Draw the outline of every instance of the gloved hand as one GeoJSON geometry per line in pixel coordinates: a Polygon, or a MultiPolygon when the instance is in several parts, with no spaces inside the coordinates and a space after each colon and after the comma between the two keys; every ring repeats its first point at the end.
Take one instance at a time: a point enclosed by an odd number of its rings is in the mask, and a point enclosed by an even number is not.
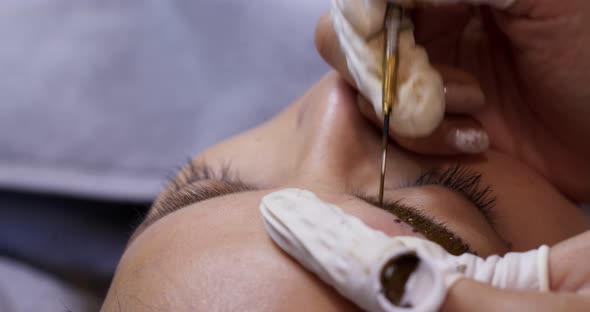
{"type": "MultiPolygon", "coordinates": [[[[502,258],[496,256],[484,259],[468,254],[454,257],[432,242],[412,237],[388,237],[382,233],[371,229],[355,217],[347,215],[339,208],[320,200],[312,192],[296,189],[288,189],[271,194],[263,198],[260,208],[267,231],[277,244],[300,263],[357,305],[367,311],[436,311],[442,308],[449,292],[460,279],[466,278],[492,286],[511,290],[545,292],[550,289],[549,248],[545,246],[527,253],[510,253],[502,258]]],[[[577,270],[573,283],[564,282],[573,279],[564,277],[564,273],[572,269],[557,265],[551,267],[551,277],[560,281],[559,287],[566,285],[569,290],[576,284],[577,290],[590,289],[590,265],[586,264],[583,268],[577,270]]],[[[590,256],[590,244],[585,237],[583,242],[576,241],[567,248],[560,247],[556,252],[559,257],[576,252],[580,256],[590,256]]],[[[474,308],[471,295],[468,291],[459,295],[451,293],[451,307],[474,308]]],[[[590,302],[588,297],[577,297],[570,301],[572,307],[590,302]]],[[[473,294],[485,298],[487,291],[483,285],[477,285],[473,294]]],[[[496,307],[506,303],[499,301],[496,307]]],[[[517,296],[515,304],[521,301],[517,296]]],[[[506,294],[500,293],[500,299],[506,294]]]]}
{"type": "MultiPolygon", "coordinates": [[[[590,142],[590,89],[586,86],[590,78],[590,2],[585,0],[553,1],[547,0],[435,0],[407,1],[398,2],[413,5],[417,3],[433,5],[408,11],[414,22],[416,42],[423,45],[434,68],[441,74],[444,85],[446,106],[444,120],[436,108],[431,115],[421,112],[424,117],[407,117],[410,113],[404,112],[408,121],[425,118],[435,125],[417,137],[404,132],[404,120],[393,120],[389,134],[401,145],[415,152],[443,155],[484,152],[490,143],[493,149],[506,153],[529,164],[572,198],[582,201],[590,199],[590,186],[579,183],[590,171],[590,146],[581,142],[590,142]]],[[[334,0],[331,19],[328,15],[320,22],[316,37],[317,46],[323,57],[366,97],[360,104],[364,114],[376,124],[381,125],[379,96],[380,74],[374,67],[380,64],[381,51],[378,34],[383,20],[385,0],[334,0]],[[350,49],[345,55],[343,48],[355,40],[353,36],[344,32],[341,25],[343,20],[349,23],[358,39],[363,39],[362,48],[350,49]]],[[[410,103],[401,103],[407,108],[423,109],[420,101],[415,99],[410,103]]],[[[420,46],[413,46],[415,54],[419,54],[420,46]]]]}

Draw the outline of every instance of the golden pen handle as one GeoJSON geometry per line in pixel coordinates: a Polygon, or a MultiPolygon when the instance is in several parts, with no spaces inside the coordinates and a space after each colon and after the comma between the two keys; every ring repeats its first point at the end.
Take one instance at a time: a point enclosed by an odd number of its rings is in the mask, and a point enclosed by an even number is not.
{"type": "Polygon", "coordinates": [[[386,12],[384,25],[385,37],[383,67],[383,111],[384,115],[390,114],[397,101],[397,92],[399,59],[398,44],[399,31],[401,27],[403,12],[403,8],[396,4],[388,3],[386,12]]]}

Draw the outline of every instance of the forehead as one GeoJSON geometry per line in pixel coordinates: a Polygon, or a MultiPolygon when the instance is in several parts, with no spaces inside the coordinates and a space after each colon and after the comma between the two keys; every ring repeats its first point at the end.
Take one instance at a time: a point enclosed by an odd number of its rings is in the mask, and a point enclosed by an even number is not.
{"type": "Polygon", "coordinates": [[[253,192],[211,200],[179,211],[165,218],[143,233],[127,250],[118,268],[110,294],[117,293],[117,299],[107,298],[116,309],[118,303],[126,310],[135,310],[128,307],[150,306],[155,310],[193,311],[208,310],[205,306],[213,306],[217,310],[243,310],[248,302],[257,301],[264,305],[275,299],[283,301],[288,298],[308,298],[307,293],[325,296],[327,292],[300,267],[277,248],[267,235],[256,208],[265,192],[253,192]]]}

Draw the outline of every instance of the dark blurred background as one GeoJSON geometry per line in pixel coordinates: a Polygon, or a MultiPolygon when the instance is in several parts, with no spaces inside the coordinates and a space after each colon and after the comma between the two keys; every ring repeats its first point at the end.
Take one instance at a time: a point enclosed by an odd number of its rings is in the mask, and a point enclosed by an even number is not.
{"type": "Polygon", "coordinates": [[[255,125],[272,116],[300,95],[329,69],[314,50],[313,35],[316,22],[329,4],[329,0],[126,0],[1,0],[0,8],[0,311],[93,311],[99,307],[128,237],[166,181],[182,163],[212,144],[255,125]]]}

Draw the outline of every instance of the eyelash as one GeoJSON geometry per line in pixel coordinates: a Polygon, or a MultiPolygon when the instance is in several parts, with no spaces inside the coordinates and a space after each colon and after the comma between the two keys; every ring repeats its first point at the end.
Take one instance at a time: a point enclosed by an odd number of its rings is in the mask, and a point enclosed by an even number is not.
{"type": "Polygon", "coordinates": [[[418,177],[410,186],[418,186],[437,185],[449,188],[461,194],[475,205],[488,221],[494,224],[494,219],[491,212],[496,203],[496,198],[493,193],[491,187],[482,185],[482,174],[460,164],[457,164],[442,170],[438,168],[432,169],[425,172],[418,177]]]}
{"type": "Polygon", "coordinates": [[[149,223],[164,216],[190,204],[225,195],[254,190],[255,188],[239,179],[236,175],[233,174],[228,163],[224,164],[219,170],[204,164],[197,165],[189,161],[176,177],[170,180],[168,188],[169,196],[165,196],[162,200],[158,200],[151,210],[155,212],[147,217],[145,223],[149,223]],[[198,187],[194,186],[199,183],[198,187]]]}
{"type": "Polygon", "coordinates": [[[215,169],[207,164],[196,164],[191,160],[189,160],[186,165],[182,168],[177,176],[170,179],[169,182],[170,187],[175,191],[177,191],[184,187],[201,181],[208,180],[217,181],[238,186],[249,186],[245,183],[231,170],[231,166],[229,162],[226,162],[221,165],[219,169],[215,169]]]}

